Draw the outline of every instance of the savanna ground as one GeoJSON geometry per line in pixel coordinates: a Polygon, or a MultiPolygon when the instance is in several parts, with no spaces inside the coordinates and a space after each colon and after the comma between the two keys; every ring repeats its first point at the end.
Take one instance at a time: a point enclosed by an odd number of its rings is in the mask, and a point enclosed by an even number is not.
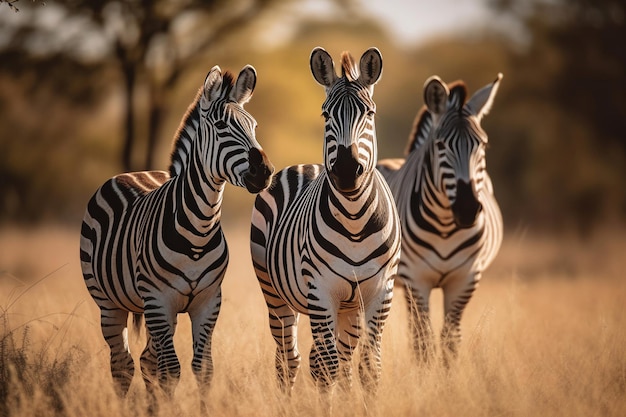
{"type": "MultiPolygon", "coordinates": [[[[398,289],[383,341],[383,374],[377,399],[356,387],[347,395],[335,395],[331,400],[332,416],[626,416],[626,282],[623,276],[626,248],[626,233],[600,233],[586,242],[573,237],[545,238],[511,230],[494,265],[487,272],[466,311],[462,324],[464,337],[457,363],[449,372],[438,366],[423,369],[412,363],[402,291],[398,289]]],[[[108,368],[108,349],[100,333],[98,310],[83,285],[78,258],[78,230],[55,228],[28,230],[5,228],[0,231],[0,401],[0,416],[146,416],[143,383],[137,371],[127,401],[116,398],[108,368]]],[[[328,412],[312,384],[305,359],[292,398],[282,398],[274,382],[274,344],[269,332],[265,307],[251,268],[245,226],[225,227],[232,259],[223,288],[223,306],[213,340],[215,376],[208,400],[212,416],[318,416],[328,412]]],[[[184,369],[173,402],[162,403],[157,415],[201,415],[197,388],[190,367],[192,350],[189,321],[181,315],[175,343],[184,369]]],[[[306,359],[311,340],[307,319],[302,318],[300,349],[306,359]]],[[[432,299],[435,332],[441,327],[441,293],[435,292],[432,299]]],[[[131,348],[136,360],[145,336],[131,338],[131,348]]]]}

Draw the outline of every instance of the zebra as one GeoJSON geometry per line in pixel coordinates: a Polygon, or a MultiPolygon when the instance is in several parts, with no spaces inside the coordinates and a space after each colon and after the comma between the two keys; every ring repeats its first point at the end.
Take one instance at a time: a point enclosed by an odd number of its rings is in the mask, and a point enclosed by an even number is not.
{"type": "Polygon", "coordinates": [[[110,349],[110,367],[116,390],[122,397],[127,394],[134,372],[134,363],[129,349],[127,323],[130,312],[139,320],[144,316],[147,333],[147,344],[140,357],[141,370],[149,393],[154,396],[158,387],[171,396],[180,378],[180,365],[173,346],[173,339],[178,313],[188,313],[192,322],[193,348],[192,369],[201,389],[208,389],[213,371],[211,339],[221,305],[221,285],[228,262],[228,250],[220,223],[222,199],[226,181],[245,188],[251,193],[258,193],[270,184],[274,168],[255,138],[256,120],[243,108],[254,92],[257,77],[255,68],[247,64],[235,80],[233,74],[216,66],[211,69],[184,117],[175,136],[169,171],[151,171],[124,173],[109,179],[95,193],[88,203],[82,224],[80,242],[80,260],[85,283],[90,294],[100,309],[102,334],[110,349]]]}
{"type": "Polygon", "coordinates": [[[376,171],[377,147],[374,118],[376,106],[372,99],[374,85],[382,74],[382,56],[378,49],[372,47],[361,56],[359,67],[349,51],[341,55],[342,76],[337,76],[332,58],[323,48],[317,47],[310,54],[310,67],[315,80],[325,88],[326,98],[322,106],[322,115],[325,120],[324,143],[324,163],[290,166],[277,173],[271,186],[256,197],[251,220],[251,250],[253,265],[269,311],[269,325],[276,344],[276,367],[279,385],[283,392],[291,393],[300,366],[301,358],[297,344],[297,325],[301,314],[309,315],[313,341],[309,357],[311,374],[321,392],[329,392],[340,379],[348,389],[352,380],[350,361],[360,338],[365,330],[364,341],[361,345],[359,367],[362,384],[374,390],[381,373],[381,339],[384,325],[390,310],[394,280],[400,255],[400,225],[392,195],[382,176],[376,171]]]}
{"type": "Polygon", "coordinates": [[[460,324],[462,314],[479,282],[482,273],[497,255],[502,239],[503,229],[501,213],[493,193],[492,182],[487,172],[485,154],[488,138],[480,124],[482,119],[490,110],[503,74],[499,74],[494,82],[482,88],[466,101],[467,87],[461,80],[446,86],[438,76],[429,77],[424,86],[424,106],[418,114],[408,141],[405,159],[380,160],[377,168],[385,177],[394,195],[402,226],[402,255],[398,270],[399,281],[405,286],[410,315],[414,350],[419,361],[425,363],[430,361],[434,353],[433,335],[429,315],[429,299],[432,288],[442,288],[444,297],[444,320],[441,337],[444,365],[449,366],[450,360],[456,356],[461,337],[460,324]]]}

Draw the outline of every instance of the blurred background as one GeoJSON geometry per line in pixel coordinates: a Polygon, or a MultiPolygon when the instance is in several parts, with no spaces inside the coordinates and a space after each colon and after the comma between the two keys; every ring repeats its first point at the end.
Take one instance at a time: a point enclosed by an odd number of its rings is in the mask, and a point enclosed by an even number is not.
{"type": "MultiPolygon", "coordinates": [[[[374,93],[380,158],[401,157],[415,116],[423,105],[422,84],[435,73],[445,81],[466,80],[470,94],[504,74],[492,111],[481,123],[489,136],[487,164],[505,220],[505,241],[463,317],[464,336],[459,372],[427,372],[408,366],[404,298],[397,295],[385,339],[384,404],[367,414],[414,415],[417,409],[433,415],[591,415],[626,416],[626,332],[624,261],[626,237],[626,1],[617,0],[0,0],[0,416],[121,415],[145,416],[141,401],[118,401],[108,380],[109,351],[100,333],[98,309],[82,283],[79,259],[79,230],[85,206],[98,185],[119,172],[152,169],[167,170],[174,132],[210,68],[217,64],[236,73],[248,63],[259,72],[254,98],[245,106],[258,121],[257,137],[278,169],[296,163],[322,163],[323,119],[320,112],[325,93],[310,74],[309,57],[313,47],[324,46],[337,62],[343,49],[357,57],[374,45],[383,53],[384,71],[374,93]],[[397,385],[397,380],[420,382],[397,385]]],[[[320,415],[315,408],[302,408],[301,399],[320,405],[310,390],[286,407],[263,383],[273,372],[274,344],[267,329],[267,313],[249,258],[249,221],[254,197],[242,189],[227,185],[222,216],[232,259],[223,286],[223,306],[214,340],[216,415],[320,415]]],[[[183,365],[183,388],[195,383],[191,375],[190,322],[182,316],[176,342],[183,365]]],[[[439,329],[443,315],[441,292],[432,295],[434,326],[439,329]]],[[[359,407],[344,401],[337,415],[358,415],[359,407]]],[[[311,335],[306,324],[300,327],[307,348],[311,335]]],[[[134,353],[142,352],[142,339],[132,338],[134,353]]],[[[183,408],[169,414],[198,415],[183,408]]],[[[186,408],[196,404],[181,398],[186,408]]]]}
{"type": "MultiPolygon", "coordinates": [[[[618,0],[448,0],[435,2],[423,0],[227,0],[200,1],[0,0],[0,226],[51,223],[79,227],[87,200],[101,183],[120,171],[168,168],[173,133],[209,69],[216,64],[237,73],[246,64],[254,65],[258,73],[257,89],[247,108],[259,122],[257,137],[278,169],[291,164],[322,162],[323,123],[319,112],[325,93],[311,76],[308,61],[311,48],[322,45],[337,61],[342,50],[350,50],[357,59],[370,45],[380,48],[384,59],[384,74],[375,91],[380,158],[402,156],[414,117],[422,105],[422,86],[427,77],[436,73],[445,81],[466,80],[471,94],[503,72],[504,79],[491,113],[482,121],[490,142],[487,162],[508,232],[522,229],[586,237],[603,228],[620,226],[626,218],[626,46],[626,4],[618,0]]],[[[248,220],[253,198],[243,190],[228,186],[224,210],[225,223],[248,220]]]]}

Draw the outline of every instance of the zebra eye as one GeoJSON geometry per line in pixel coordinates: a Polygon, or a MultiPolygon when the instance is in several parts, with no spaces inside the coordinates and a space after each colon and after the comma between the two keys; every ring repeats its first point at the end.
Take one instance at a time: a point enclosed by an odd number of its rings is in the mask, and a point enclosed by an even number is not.
{"type": "Polygon", "coordinates": [[[446,144],[441,140],[436,140],[435,142],[439,151],[444,151],[446,148],[446,144]]]}
{"type": "Polygon", "coordinates": [[[376,113],[374,110],[370,110],[367,112],[367,116],[370,117],[374,117],[376,113]]]}
{"type": "Polygon", "coordinates": [[[229,126],[224,122],[225,121],[219,120],[214,123],[215,127],[221,130],[224,129],[225,129],[229,126]]]}
{"type": "Polygon", "coordinates": [[[324,117],[325,121],[328,121],[330,117],[331,116],[327,113],[329,112],[324,111],[323,113],[322,111],[322,116],[324,117]]]}

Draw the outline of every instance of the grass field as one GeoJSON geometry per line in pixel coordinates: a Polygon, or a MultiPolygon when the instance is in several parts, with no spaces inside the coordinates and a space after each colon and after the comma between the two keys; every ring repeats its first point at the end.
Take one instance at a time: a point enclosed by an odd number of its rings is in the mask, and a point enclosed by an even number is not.
{"type": "MultiPolygon", "coordinates": [[[[458,361],[449,372],[438,366],[419,368],[411,361],[403,295],[398,289],[383,341],[383,376],[377,398],[373,398],[356,387],[349,393],[334,395],[330,400],[330,412],[313,387],[305,360],[292,397],[283,399],[274,383],[274,344],[268,329],[265,306],[250,266],[246,228],[225,227],[231,254],[231,262],[223,288],[223,306],[213,340],[215,376],[208,400],[210,415],[227,416],[373,416],[626,416],[626,279],[625,274],[626,235],[601,233],[586,243],[571,237],[545,238],[510,232],[495,263],[487,272],[466,311],[462,324],[464,337],[458,361]]],[[[100,333],[98,310],[83,285],[78,258],[78,230],[51,228],[28,230],[5,228],[0,233],[0,416],[146,416],[143,383],[137,371],[127,401],[116,398],[108,368],[108,349],[100,333]]],[[[173,401],[161,403],[158,415],[202,416],[196,385],[190,369],[191,351],[190,323],[181,315],[175,341],[184,371],[173,401]]],[[[307,318],[302,319],[300,349],[306,358],[311,341],[307,318]]],[[[441,326],[441,295],[436,291],[432,299],[435,331],[441,326]]],[[[143,346],[143,335],[130,341],[135,360],[143,346]]]]}

